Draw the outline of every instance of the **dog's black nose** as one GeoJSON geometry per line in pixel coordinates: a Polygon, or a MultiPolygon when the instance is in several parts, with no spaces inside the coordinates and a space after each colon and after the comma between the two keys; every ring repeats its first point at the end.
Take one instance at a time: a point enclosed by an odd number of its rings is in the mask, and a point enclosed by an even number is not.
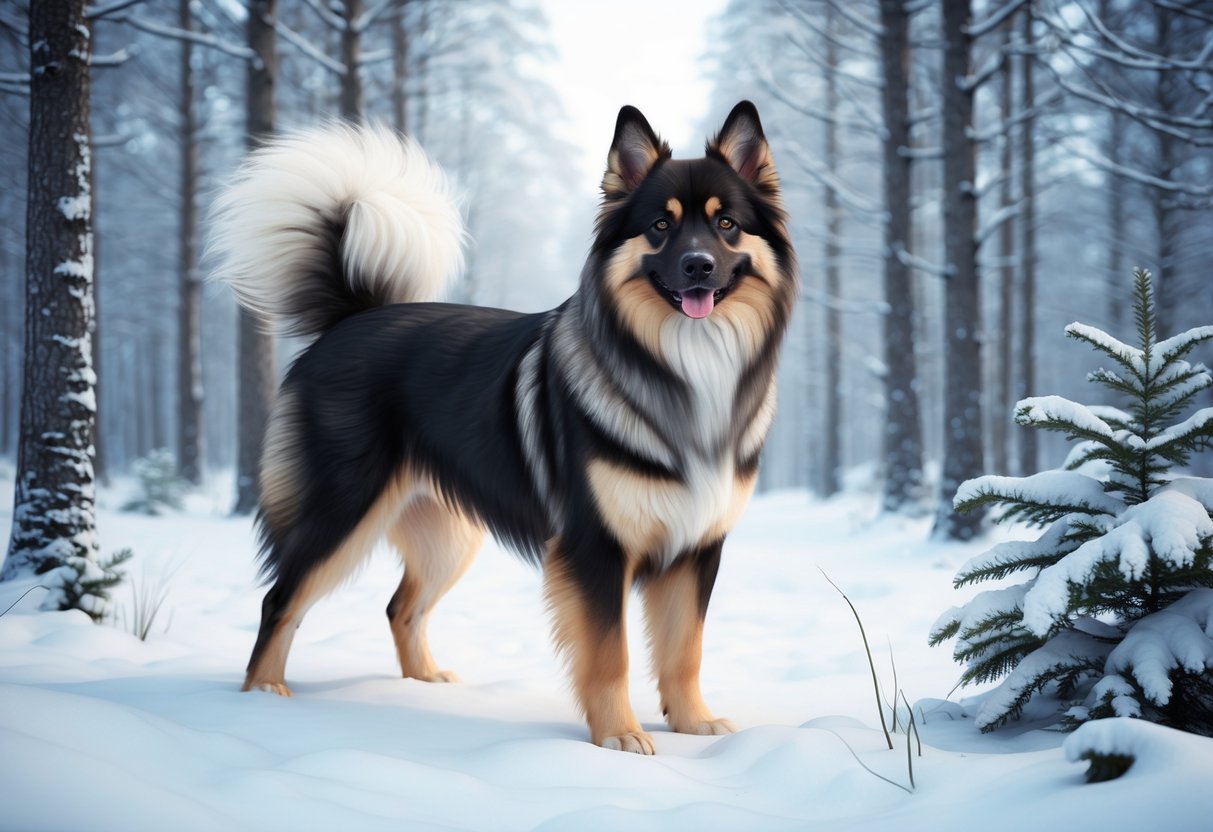
{"type": "Polygon", "coordinates": [[[715,267],[715,260],[710,254],[703,252],[690,252],[683,255],[680,261],[680,266],[683,274],[688,278],[697,279],[705,278],[711,274],[715,267]]]}

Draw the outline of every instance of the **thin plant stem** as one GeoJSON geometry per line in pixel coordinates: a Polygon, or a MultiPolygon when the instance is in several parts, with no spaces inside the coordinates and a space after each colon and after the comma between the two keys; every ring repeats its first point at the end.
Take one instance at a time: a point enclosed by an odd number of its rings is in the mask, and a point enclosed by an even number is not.
{"type": "Polygon", "coordinates": [[[893,750],[894,746],[886,723],[877,675],[865,630],[860,617],[854,605],[848,597],[828,575],[824,570],[818,567],[827,581],[839,593],[850,608],[858,624],[870,668],[881,725],[889,750],[893,750]]]}

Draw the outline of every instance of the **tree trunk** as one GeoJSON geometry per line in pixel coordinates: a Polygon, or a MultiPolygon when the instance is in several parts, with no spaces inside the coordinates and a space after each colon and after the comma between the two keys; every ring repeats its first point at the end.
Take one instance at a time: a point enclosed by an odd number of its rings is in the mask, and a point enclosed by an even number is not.
{"type": "MultiPolygon", "coordinates": [[[[1019,399],[1037,394],[1035,372],[1036,263],[1035,186],[1035,146],[1034,117],[1031,113],[1035,106],[1034,90],[1033,19],[1030,7],[1025,9],[1022,20],[1023,41],[1025,52],[1021,59],[1021,104],[1024,114],[1020,141],[1021,161],[1020,166],[1022,210],[1021,215],[1021,295],[1020,300],[1021,326],[1020,353],[1021,363],[1019,399]]],[[[1026,476],[1039,471],[1037,432],[1025,427],[1019,433],[1020,464],[1019,474],[1026,476]]]]}
{"type": "MultiPolygon", "coordinates": [[[[841,317],[837,302],[841,294],[840,271],[841,252],[839,244],[842,223],[840,203],[835,189],[827,184],[825,190],[826,237],[824,246],[825,310],[825,410],[822,496],[827,498],[841,490],[841,409],[842,381],[841,376],[842,354],[841,317]]],[[[834,172],[838,169],[837,119],[839,98],[835,73],[837,66],[837,49],[833,40],[827,37],[824,41],[826,84],[823,163],[827,171],[834,172]]],[[[826,31],[833,32],[833,6],[826,4],[826,31]]]]}
{"type": "Polygon", "coordinates": [[[910,127],[908,113],[908,83],[911,67],[909,18],[902,0],[881,0],[883,90],[882,97],[885,129],[884,150],[884,192],[887,217],[884,232],[884,290],[888,311],[884,318],[885,447],[886,469],[883,503],[885,511],[896,511],[917,498],[922,476],[922,441],[918,397],[918,382],[915,356],[913,275],[903,256],[909,252],[912,229],[912,162],[906,150],[910,144],[910,127]]]}
{"type": "Polygon", "coordinates": [[[89,74],[90,30],[85,15],[85,0],[39,0],[30,5],[29,30],[31,81],[28,167],[25,348],[17,474],[10,545],[0,580],[45,573],[75,556],[96,560],[95,499],[92,441],[96,419],[91,335],[94,322],[89,74]]]}
{"type": "MultiPolygon", "coordinates": [[[[1015,269],[1015,222],[1008,216],[999,228],[999,301],[997,331],[991,354],[996,357],[996,367],[992,377],[995,382],[991,397],[994,412],[991,421],[991,465],[994,472],[1010,475],[1009,430],[1013,406],[1013,372],[1015,351],[1013,347],[1015,269]]],[[[1012,128],[1007,126],[1000,138],[999,168],[1000,172],[999,201],[1000,213],[1009,210],[1014,201],[1012,128]]],[[[999,79],[1000,116],[1005,126],[1009,124],[1014,115],[1013,80],[1009,53],[1013,21],[1007,21],[1002,30],[1001,46],[1006,63],[999,79]]]]}
{"type": "MultiPolygon", "coordinates": [[[[191,65],[192,46],[189,40],[181,40],[181,84],[179,105],[181,168],[180,172],[179,311],[177,362],[178,379],[177,404],[178,413],[177,460],[179,474],[190,483],[197,484],[201,481],[203,453],[202,417],[203,401],[200,330],[201,281],[198,262],[199,224],[197,206],[198,166],[199,160],[194,109],[194,73],[191,65]]],[[[191,0],[178,0],[180,29],[187,31],[192,29],[191,0]]]]}
{"type": "MultiPolygon", "coordinates": [[[[1123,308],[1127,303],[1128,294],[1125,289],[1129,284],[1129,276],[1125,269],[1124,258],[1126,231],[1126,215],[1124,203],[1127,196],[1127,181],[1117,172],[1125,161],[1122,146],[1124,141],[1125,121],[1119,110],[1111,110],[1104,152],[1112,168],[1107,174],[1108,227],[1107,272],[1107,331],[1114,334],[1121,333],[1123,324],[1123,308]]],[[[1110,23],[1111,0],[1100,0],[1098,11],[1099,18],[1106,24],[1110,23]]]]}
{"type": "MultiPolygon", "coordinates": [[[[265,428],[276,387],[275,343],[272,335],[262,330],[254,317],[241,308],[238,327],[239,363],[237,486],[235,513],[242,514],[253,512],[259,501],[259,467],[265,428]]],[[[258,59],[249,64],[247,94],[247,140],[252,149],[274,130],[274,94],[278,65],[273,23],[278,0],[251,0],[248,22],[249,45],[258,59]]]]}
{"type": "Polygon", "coordinates": [[[975,190],[975,145],[970,135],[973,116],[973,90],[967,83],[971,72],[971,39],[966,30],[971,16],[970,0],[943,0],[944,55],[943,62],[943,114],[944,160],[943,164],[945,251],[949,272],[945,303],[945,367],[944,448],[940,503],[935,522],[935,535],[948,539],[970,540],[980,528],[981,516],[976,512],[962,515],[954,511],[951,501],[961,483],[982,473],[983,463],[980,315],[976,245],[977,217],[975,190]]]}
{"type": "Polygon", "coordinates": [[[353,121],[361,121],[364,116],[364,95],[360,69],[361,57],[361,31],[355,26],[364,9],[364,0],[343,0],[345,23],[340,40],[341,60],[346,70],[341,77],[340,102],[340,110],[343,118],[353,121]]]}
{"type": "MultiPolygon", "coordinates": [[[[1178,240],[1181,220],[1179,207],[1175,199],[1163,188],[1152,188],[1152,199],[1157,241],[1157,261],[1154,278],[1156,328],[1159,333],[1168,333],[1172,330],[1176,300],[1173,288],[1178,282],[1178,240]]],[[[1169,181],[1173,179],[1177,165],[1176,138],[1164,130],[1156,130],[1158,158],[1157,168],[1153,174],[1158,180],[1169,181]]],[[[1174,115],[1179,111],[1174,70],[1156,71],[1155,105],[1163,114],[1174,115]]],[[[1160,56],[1169,56],[1172,48],[1171,38],[1172,12],[1161,4],[1154,3],[1155,31],[1154,52],[1160,56]]]]}
{"type": "Polygon", "coordinates": [[[399,0],[393,22],[392,34],[393,74],[392,88],[393,124],[399,132],[406,133],[409,125],[408,112],[408,96],[406,86],[408,79],[409,47],[409,32],[407,26],[407,8],[409,0],[399,0]]]}

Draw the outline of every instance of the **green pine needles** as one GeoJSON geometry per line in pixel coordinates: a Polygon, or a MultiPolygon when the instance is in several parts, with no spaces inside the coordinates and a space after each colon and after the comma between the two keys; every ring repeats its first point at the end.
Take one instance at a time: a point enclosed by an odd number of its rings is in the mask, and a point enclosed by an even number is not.
{"type": "Polygon", "coordinates": [[[1019,425],[1063,432],[1076,443],[1063,469],[1020,478],[985,476],[963,483],[953,501],[960,512],[993,505],[1005,508],[999,520],[1020,520],[1044,529],[1038,540],[1001,543],[964,565],[954,579],[956,588],[1026,574],[1026,581],[985,591],[941,616],[929,634],[932,646],[955,637],[954,658],[964,666],[962,685],[1002,680],[984,699],[976,715],[976,725],[986,732],[1019,717],[1032,700],[1065,711],[1059,723],[1070,728],[1088,719],[1115,716],[1138,717],[1213,736],[1213,480],[1175,475],[1194,453],[1213,447],[1213,408],[1204,408],[1179,422],[1195,395],[1213,384],[1208,368],[1184,360],[1194,347],[1213,338],[1213,326],[1195,328],[1166,340],[1157,340],[1150,272],[1135,272],[1135,314],[1139,347],[1130,346],[1093,327],[1074,322],[1065,333],[1103,352],[1114,364],[1090,374],[1087,379],[1115,392],[1127,407],[1085,406],[1058,396],[1027,398],[1017,404],[1015,420],[1019,425]]]}

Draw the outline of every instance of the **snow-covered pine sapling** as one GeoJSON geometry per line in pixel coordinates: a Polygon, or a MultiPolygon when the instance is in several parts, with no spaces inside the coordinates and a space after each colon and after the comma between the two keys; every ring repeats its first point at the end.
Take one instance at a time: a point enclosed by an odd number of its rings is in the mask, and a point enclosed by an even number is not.
{"type": "Polygon", "coordinates": [[[40,584],[50,591],[43,605],[43,609],[79,609],[85,612],[96,622],[100,622],[110,608],[110,590],[125,577],[119,568],[133,556],[131,550],[124,549],[113,553],[108,560],[97,561],[81,556],[68,556],[63,564],[39,576],[40,584]]]}
{"type": "Polygon", "coordinates": [[[1135,313],[1139,346],[1130,346],[1095,328],[1075,322],[1065,332],[1107,355],[1115,364],[1090,374],[1087,379],[1117,393],[1126,407],[1087,406],[1056,396],[1023,399],[1016,407],[1015,420],[1019,425],[1063,432],[1076,443],[1063,469],[1020,478],[985,476],[963,483],[954,499],[959,511],[997,504],[1006,508],[999,520],[1016,519],[1046,529],[1037,540],[1001,543],[963,566],[953,581],[958,588],[1024,573],[1026,581],[983,592],[941,616],[929,634],[932,645],[955,637],[954,658],[965,666],[961,684],[1003,681],[984,698],[974,721],[986,731],[1019,717],[1028,703],[1042,693],[1072,705],[1059,723],[1071,727],[1090,719],[1116,715],[1139,717],[1212,736],[1213,728],[1213,480],[1176,475],[1194,452],[1213,447],[1213,407],[1178,421],[1197,393],[1213,384],[1208,368],[1184,360],[1194,347],[1213,338],[1213,326],[1199,327],[1162,341],[1156,337],[1150,273],[1138,269],[1135,278],[1135,313]]]}
{"type": "Polygon", "coordinates": [[[133,469],[140,486],[140,493],[123,505],[123,510],[140,512],[150,515],[159,515],[167,509],[176,510],[181,508],[187,482],[178,471],[174,454],[169,449],[156,449],[149,452],[147,456],[136,460],[133,465],[133,469]]]}

